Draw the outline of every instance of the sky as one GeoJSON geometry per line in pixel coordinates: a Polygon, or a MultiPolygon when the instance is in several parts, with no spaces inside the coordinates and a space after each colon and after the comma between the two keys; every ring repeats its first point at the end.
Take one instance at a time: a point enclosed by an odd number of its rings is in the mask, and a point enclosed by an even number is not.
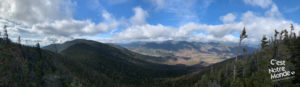
{"type": "Polygon", "coordinates": [[[4,25],[8,25],[8,33],[10,38],[14,41],[16,41],[18,36],[21,36],[23,44],[34,44],[38,42],[44,45],[55,43],[62,43],[70,40],[82,38],[94,40],[106,43],[127,43],[139,41],[164,41],[168,40],[206,42],[238,42],[240,32],[245,26],[248,36],[244,43],[254,44],[258,44],[264,34],[268,37],[274,36],[274,31],[275,29],[279,31],[286,29],[290,30],[290,25],[293,24],[297,35],[299,35],[300,25],[300,0],[1,0],[0,7],[0,20],[1,34],[4,25]]]}

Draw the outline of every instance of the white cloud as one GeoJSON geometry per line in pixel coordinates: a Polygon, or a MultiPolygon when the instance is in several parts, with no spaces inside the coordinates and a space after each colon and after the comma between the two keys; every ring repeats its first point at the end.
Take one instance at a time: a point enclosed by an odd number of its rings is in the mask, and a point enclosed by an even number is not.
{"type": "Polygon", "coordinates": [[[166,0],[150,0],[156,7],[158,9],[162,9],[164,7],[165,1],[166,0]]]}
{"type": "Polygon", "coordinates": [[[300,6],[296,6],[298,7],[287,8],[283,8],[285,13],[291,13],[296,12],[300,10],[300,6]]]}
{"type": "Polygon", "coordinates": [[[39,31],[39,33],[41,33],[45,35],[52,35],[61,36],[70,37],[74,36],[89,35],[94,35],[100,33],[106,32],[110,30],[109,29],[113,28],[113,27],[106,23],[102,23],[96,24],[88,20],[84,21],[72,20],[56,20],[56,21],[49,23],[36,24],[32,26],[33,31],[39,31]]]}
{"type": "Polygon", "coordinates": [[[53,22],[48,22],[36,24],[32,26],[33,31],[39,31],[39,33],[41,33],[45,35],[52,35],[70,37],[76,36],[91,35],[95,35],[100,33],[104,33],[117,28],[118,27],[120,23],[111,16],[111,14],[105,11],[104,10],[102,15],[105,20],[104,21],[97,24],[89,20],[82,21],[78,20],[71,19],[67,20],[57,20],[53,22]]]}
{"type": "Polygon", "coordinates": [[[152,25],[148,24],[136,26],[130,26],[123,31],[119,32],[115,36],[111,38],[107,38],[106,41],[119,42],[142,41],[152,41],[175,40],[183,40],[192,41],[209,42],[213,41],[214,42],[238,42],[238,36],[241,30],[245,27],[248,35],[248,38],[244,41],[251,44],[257,44],[260,40],[263,35],[272,36],[274,35],[274,29],[280,31],[284,29],[289,29],[291,23],[294,24],[296,31],[298,32],[300,28],[300,25],[291,21],[284,19],[274,3],[271,8],[265,12],[265,15],[259,15],[254,12],[250,11],[241,14],[241,18],[238,19],[240,20],[235,22],[236,16],[231,13],[220,17],[224,24],[215,25],[201,24],[193,22],[190,22],[176,28],[175,27],[165,26],[160,24],[156,25],[152,25]],[[272,13],[274,15],[268,15],[272,13]]]}
{"type": "Polygon", "coordinates": [[[205,0],[201,2],[204,2],[200,5],[195,5],[200,1],[196,0],[150,0],[151,4],[158,10],[162,10],[169,13],[175,14],[175,17],[179,19],[184,23],[191,21],[198,21],[198,14],[202,13],[203,12],[198,12],[198,13],[194,10],[199,9],[201,9],[201,11],[205,11],[208,6],[210,5],[212,0],[205,0]]]}
{"type": "MultiPolygon", "coordinates": [[[[175,40],[186,40],[191,41],[208,42],[212,41],[223,42],[235,42],[236,38],[237,37],[231,36],[232,32],[240,30],[242,26],[231,26],[234,25],[242,25],[240,24],[220,25],[213,25],[199,24],[192,22],[189,23],[184,25],[177,28],[166,26],[160,24],[156,25],[149,25],[151,24],[132,26],[125,29],[125,30],[120,32],[116,34],[111,38],[109,38],[111,42],[124,42],[145,41],[156,41],[175,40]],[[201,30],[206,31],[206,33],[205,34],[201,33],[196,33],[194,32],[201,30]],[[233,29],[234,30],[229,30],[229,29],[233,29]],[[215,32],[215,31],[219,31],[220,32],[215,32]]],[[[108,41],[107,38],[106,41],[108,41]]]]}
{"type": "Polygon", "coordinates": [[[272,0],[243,0],[244,2],[244,3],[254,6],[258,6],[263,8],[267,8],[268,7],[273,3],[272,0]]]}
{"type": "Polygon", "coordinates": [[[28,25],[48,21],[52,21],[58,19],[67,18],[71,18],[72,16],[72,11],[71,7],[74,6],[74,2],[73,4],[70,0],[2,0],[0,4],[0,17],[5,18],[3,19],[8,19],[21,23],[28,25]]]}
{"type": "Polygon", "coordinates": [[[271,9],[266,12],[265,15],[271,17],[278,17],[278,18],[282,17],[282,15],[280,11],[279,12],[278,8],[276,4],[272,4],[271,9]]]}
{"type": "Polygon", "coordinates": [[[250,36],[248,37],[258,40],[264,35],[272,36],[274,33],[274,29],[276,29],[280,31],[284,29],[289,29],[289,27],[291,23],[295,24],[295,26],[299,26],[298,24],[293,22],[293,21],[286,20],[281,18],[282,17],[265,16],[258,16],[253,13],[254,12],[249,11],[245,13],[244,13],[241,19],[242,19],[241,23],[243,23],[248,31],[249,31],[248,35],[250,36]]]}
{"type": "MultiPolygon", "coordinates": [[[[72,12],[72,7],[76,7],[76,2],[72,2],[71,0],[5,0],[0,2],[0,20],[7,20],[2,22],[7,25],[12,25],[8,28],[13,28],[9,32],[14,40],[18,35],[22,35],[22,37],[26,38],[30,38],[37,39],[37,37],[32,37],[31,34],[35,34],[35,35],[40,37],[41,41],[44,41],[43,37],[47,37],[51,36],[60,37],[58,39],[63,38],[61,37],[67,38],[84,36],[88,36],[95,35],[101,33],[105,33],[115,29],[121,24],[122,20],[116,20],[111,14],[104,10],[102,12],[102,16],[104,19],[102,22],[98,23],[93,22],[89,20],[74,20],[72,12]]],[[[93,3],[98,6],[94,7],[101,9],[98,3],[93,3]]],[[[63,39],[66,40],[68,39],[63,39]]]]}
{"type": "Polygon", "coordinates": [[[241,23],[234,23],[226,24],[214,25],[200,24],[191,22],[191,23],[186,24],[180,27],[179,28],[179,29],[176,35],[179,36],[187,36],[192,34],[193,32],[201,30],[206,32],[206,33],[214,36],[215,37],[223,37],[227,34],[232,34],[238,32],[243,26],[243,24],[241,23]]]}
{"type": "Polygon", "coordinates": [[[230,23],[235,21],[236,17],[234,14],[230,13],[229,13],[225,15],[220,17],[220,19],[221,19],[223,23],[230,23]]]}
{"type": "Polygon", "coordinates": [[[120,41],[158,41],[165,40],[169,39],[173,32],[169,32],[174,30],[172,29],[174,28],[170,27],[164,26],[160,24],[156,25],[153,25],[147,24],[145,25],[137,25],[129,27],[123,31],[119,33],[115,34],[115,36],[113,36],[113,39],[120,41]]]}
{"type": "Polygon", "coordinates": [[[195,38],[190,38],[187,40],[191,41],[206,42],[237,42],[238,40],[238,38],[232,35],[229,35],[229,34],[222,37],[215,37],[212,35],[198,34],[193,37],[195,38]]]}
{"type": "Polygon", "coordinates": [[[147,11],[144,10],[140,7],[136,7],[134,8],[133,9],[134,13],[135,13],[133,17],[130,18],[130,22],[134,25],[139,25],[146,24],[146,22],[147,24],[146,19],[148,15],[147,11]]]}

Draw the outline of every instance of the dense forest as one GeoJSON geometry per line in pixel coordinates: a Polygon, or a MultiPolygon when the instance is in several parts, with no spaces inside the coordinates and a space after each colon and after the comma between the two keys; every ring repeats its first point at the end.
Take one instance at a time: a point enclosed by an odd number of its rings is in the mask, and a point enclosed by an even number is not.
{"type": "Polygon", "coordinates": [[[70,42],[71,44],[61,49],[55,47],[55,51],[43,50],[38,42],[35,47],[22,45],[20,36],[17,43],[10,41],[6,28],[4,26],[4,35],[0,40],[0,86],[3,87],[273,87],[300,87],[300,37],[296,35],[292,24],[290,30],[286,30],[280,31],[274,30],[274,36],[267,38],[266,36],[262,37],[260,49],[248,54],[245,54],[247,50],[242,48],[243,39],[247,38],[246,28],[244,28],[240,35],[239,48],[243,50],[237,53],[238,56],[206,67],[199,65],[192,66],[178,65],[169,65],[159,64],[147,59],[150,56],[147,56],[132,52],[124,48],[110,45],[88,40],[75,40],[70,42]],[[274,74],[269,70],[277,67],[284,67],[283,71],[292,71],[291,75],[276,78],[271,76],[274,74]],[[273,61],[278,61],[280,62],[272,65],[273,61]]]}

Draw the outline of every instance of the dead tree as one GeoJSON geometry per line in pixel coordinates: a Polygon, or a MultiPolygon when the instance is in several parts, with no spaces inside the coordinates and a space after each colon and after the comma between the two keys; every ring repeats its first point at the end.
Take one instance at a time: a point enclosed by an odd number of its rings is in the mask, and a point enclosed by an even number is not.
{"type": "Polygon", "coordinates": [[[290,38],[293,38],[294,36],[293,37],[294,33],[293,35],[294,27],[292,23],[290,26],[291,29],[290,34],[290,38]]]}
{"type": "Polygon", "coordinates": [[[244,27],[240,35],[240,37],[238,47],[237,54],[236,55],[234,67],[233,76],[234,81],[235,81],[236,75],[236,67],[237,59],[240,53],[240,49],[242,42],[245,38],[247,38],[246,30],[245,27],[244,27]]]}

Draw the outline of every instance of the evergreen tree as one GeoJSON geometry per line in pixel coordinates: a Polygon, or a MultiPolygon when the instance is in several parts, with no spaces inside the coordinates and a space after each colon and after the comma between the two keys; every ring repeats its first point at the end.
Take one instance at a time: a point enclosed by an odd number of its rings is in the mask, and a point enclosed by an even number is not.
{"type": "Polygon", "coordinates": [[[21,38],[22,37],[18,36],[18,44],[21,44],[21,38]]]}
{"type": "Polygon", "coordinates": [[[36,45],[37,48],[41,48],[40,47],[39,41],[36,45]]]}
{"type": "MultiPolygon", "coordinates": [[[[295,66],[295,70],[296,74],[295,75],[295,80],[294,78],[293,83],[298,83],[300,86],[300,45],[295,45],[295,49],[294,47],[295,50],[293,52],[294,56],[292,57],[294,58],[293,61],[292,61],[295,66]]],[[[295,42],[295,44],[300,44],[300,37],[298,37],[295,42]]]]}
{"type": "Polygon", "coordinates": [[[283,30],[284,34],[284,39],[286,39],[286,41],[289,37],[288,36],[288,32],[285,28],[285,30],[283,30]]]}
{"type": "Polygon", "coordinates": [[[266,45],[270,42],[267,41],[267,37],[264,35],[261,41],[261,48],[263,49],[269,45],[266,45]]]}
{"type": "Polygon", "coordinates": [[[4,38],[7,42],[8,40],[7,26],[5,24],[3,28],[4,30],[4,38]]]}
{"type": "Polygon", "coordinates": [[[41,51],[39,41],[36,45],[37,50],[39,55],[39,58],[41,58],[41,51]]]}

